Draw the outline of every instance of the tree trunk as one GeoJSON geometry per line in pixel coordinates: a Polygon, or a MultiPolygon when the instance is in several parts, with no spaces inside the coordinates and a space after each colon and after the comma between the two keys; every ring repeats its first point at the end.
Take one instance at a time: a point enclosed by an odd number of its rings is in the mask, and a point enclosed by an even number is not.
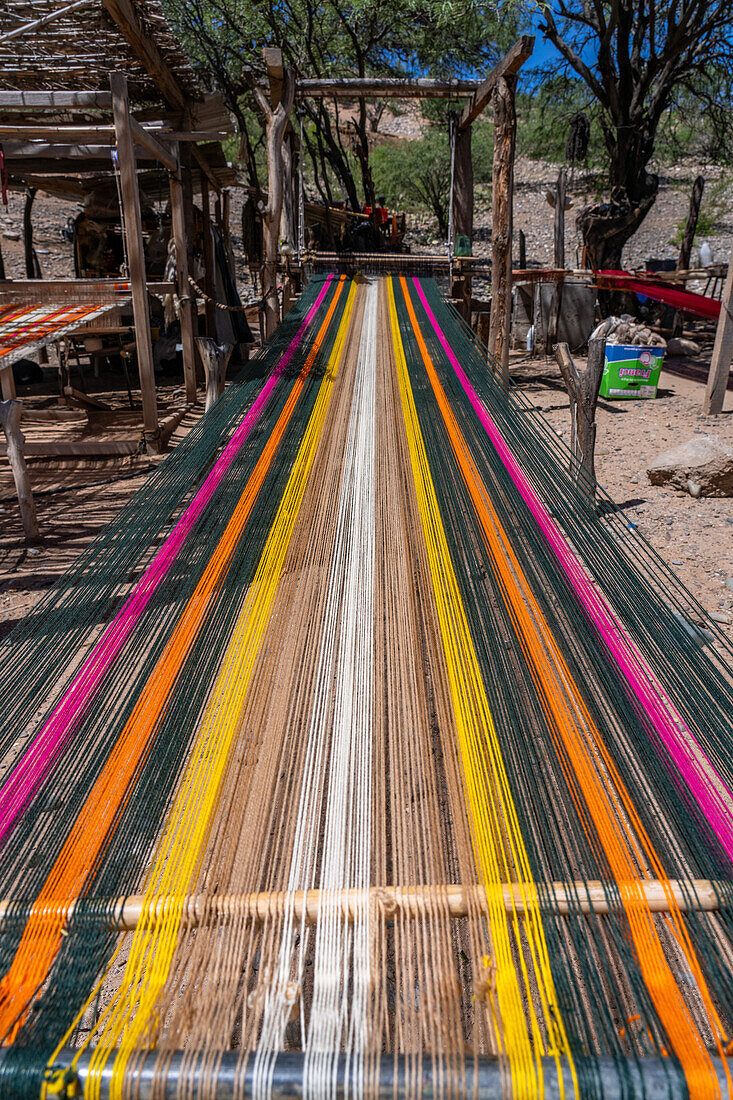
{"type": "Polygon", "coordinates": [[[366,205],[373,209],[375,205],[375,193],[370,164],[367,124],[366,100],[362,97],[359,101],[359,112],[358,121],[356,125],[357,139],[355,147],[355,151],[360,165],[364,195],[366,205]]]}
{"type": "Polygon", "coordinates": [[[586,250],[588,266],[594,270],[617,270],[621,267],[623,250],[626,244],[636,232],[656,200],[657,193],[656,189],[648,197],[637,204],[631,203],[624,193],[615,192],[610,202],[595,203],[581,209],[577,216],[576,223],[582,234],[586,250]]]}

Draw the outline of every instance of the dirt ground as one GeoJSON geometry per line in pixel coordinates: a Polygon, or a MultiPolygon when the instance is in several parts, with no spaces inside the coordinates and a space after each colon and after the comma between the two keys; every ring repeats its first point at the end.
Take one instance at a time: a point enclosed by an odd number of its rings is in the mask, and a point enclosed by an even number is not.
{"type": "MultiPolygon", "coordinates": [[[[721,416],[705,417],[701,413],[705,384],[690,375],[699,374],[701,365],[689,360],[672,361],[673,372],[663,370],[656,400],[599,400],[597,414],[596,474],[599,482],[623,510],[628,519],[668,563],[707,611],[712,613],[726,633],[733,635],[733,498],[693,498],[687,494],[650,484],[646,467],[658,455],[701,434],[712,435],[728,446],[733,446],[733,391],[728,391],[721,416]]],[[[556,365],[549,359],[520,363],[515,356],[514,379],[541,410],[559,437],[569,443],[570,429],[569,402],[556,365]]],[[[575,357],[579,368],[585,367],[585,360],[575,357]]]]}
{"type": "MultiPolygon", "coordinates": [[[[42,539],[40,547],[25,547],[13,478],[5,458],[0,456],[0,638],[4,637],[124,506],[163,457],[139,454],[88,459],[29,459],[28,464],[42,539]]],[[[53,382],[17,388],[27,410],[20,425],[27,443],[142,440],[142,414],[138,394],[134,409],[130,409],[127,393],[112,388],[120,380],[104,375],[88,382],[88,391],[104,398],[114,411],[110,413],[63,410],[63,420],[42,420],[37,413],[59,408],[53,392],[56,371],[47,367],[46,374],[53,382]]],[[[160,419],[180,409],[184,397],[180,383],[157,384],[160,419]]],[[[173,448],[193,426],[204,410],[202,399],[185,416],[170,438],[173,448]]]]}
{"type": "MultiPolygon", "coordinates": [[[[678,373],[663,372],[657,400],[599,401],[596,464],[599,481],[648,541],[665,558],[707,611],[713,613],[726,632],[733,633],[733,498],[695,498],[650,484],[645,469],[654,456],[701,433],[711,434],[733,447],[733,392],[728,392],[723,415],[707,418],[700,415],[704,385],[693,376],[697,373],[704,378],[706,363],[679,359],[673,367],[678,373]]],[[[136,455],[107,461],[63,462],[34,461],[29,464],[44,544],[30,550],[24,546],[18,506],[8,465],[0,459],[0,638],[8,632],[142,485],[156,460],[136,455]]],[[[568,438],[570,425],[568,400],[554,361],[546,358],[531,359],[514,352],[512,371],[515,381],[544,413],[559,438],[568,438]]],[[[106,430],[89,422],[83,413],[63,426],[77,438],[97,437],[106,430]]],[[[174,435],[174,445],[200,414],[197,408],[174,435]]],[[[28,399],[34,407],[53,405],[53,397],[34,394],[28,399]]],[[[38,438],[39,427],[30,418],[24,429],[29,438],[38,438]]],[[[162,395],[173,407],[177,391],[172,387],[162,395]]],[[[127,434],[135,430],[134,413],[128,414],[127,434]]]]}

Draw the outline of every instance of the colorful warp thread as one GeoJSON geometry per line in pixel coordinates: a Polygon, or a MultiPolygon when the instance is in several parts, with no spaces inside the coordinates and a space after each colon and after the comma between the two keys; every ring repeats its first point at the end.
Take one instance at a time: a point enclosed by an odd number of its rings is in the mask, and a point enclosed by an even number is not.
{"type": "Polygon", "coordinates": [[[44,305],[22,305],[3,309],[0,313],[0,360],[25,346],[72,330],[82,324],[93,319],[110,306],[105,306],[99,302],[86,302],[82,304],[52,306],[44,305]]]}
{"type": "Polygon", "coordinates": [[[306,1097],[335,1096],[341,1088],[371,1096],[403,1057],[405,1090],[464,1094],[475,1059],[498,1059],[506,1095],[540,1097],[553,1081],[563,1096],[643,1095],[642,1067],[669,1096],[714,1097],[733,1094],[728,1064],[733,1014],[731,677],[725,645],[703,649],[688,626],[700,611],[609,504],[600,512],[568,474],[567,457],[539,417],[493,379],[480,348],[430,280],[329,278],[312,284],[261,359],[262,376],[236,383],[18,637],[14,685],[0,742],[0,898],[8,899],[0,929],[0,1023],[6,1046],[0,1068],[4,1095],[50,1095],[80,1071],[87,1096],[131,1096],[146,1051],[160,1088],[176,1051],[181,1094],[213,1095],[222,1051],[234,1050],[235,1076],[259,1098],[277,1091],[281,1053],[302,1052],[300,1088],[306,1097]],[[129,895],[139,895],[135,930],[119,937],[113,926],[129,895]],[[601,884],[605,912],[581,912],[588,883],[601,884]],[[700,911],[697,880],[710,882],[718,910],[700,911]],[[452,917],[449,900],[458,884],[464,889],[463,916],[452,917]],[[648,900],[657,887],[664,901],[662,914],[648,900]]]}

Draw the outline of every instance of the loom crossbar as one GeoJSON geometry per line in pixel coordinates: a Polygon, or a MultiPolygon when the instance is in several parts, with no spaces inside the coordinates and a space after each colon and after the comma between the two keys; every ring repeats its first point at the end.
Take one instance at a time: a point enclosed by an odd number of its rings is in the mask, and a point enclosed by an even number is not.
{"type": "MultiPolygon", "coordinates": [[[[505,1094],[507,1067],[500,1059],[486,1057],[445,1059],[388,1053],[362,1059],[339,1055],[329,1073],[329,1095],[339,1100],[354,1095],[354,1086],[361,1074],[370,1086],[369,1095],[380,1100],[399,1100],[418,1094],[427,1100],[444,1095],[456,1082],[461,1081],[460,1095],[492,1100],[505,1094]]],[[[215,1055],[186,1051],[158,1051],[141,1054],[128,1062],[125,1071],[125,1093],[142,1100],[175,1100],[184,1093],[190,1100],[218,1099],[227,1100],[255,1095],[256,1058],[251,1055],[243,1066],[241,1051],[223,1051],[215,1055]]],[[[573,1067],[579,1079],[593,1079],[605,1100],[619,1100],[633,1095],[644,1096],[646,1100],[681,1100],[689,1094],[685,1078],[671,1058],[601,1058],[591,1059],[575,1058],[573,1067]]],[[[302,1098],[308,1058],[301,1052],[283,1052],[276,1054],[272,1068],[268,1070],[272,1098],[302,1098]]],[[[561,1100],[568,1092],[573,1077],[568,1059],[547,1057],[541,1059],[545,1100],[561,1100]]],[[[91,1056],[88,1050],[79,1055],[72,1049],[63,1049],[56,1063],[60,1072],[70,1066],[76,1054],[75,1072],[82,1095],[91,1056]]],[[[99,1080],[101,1100],[110,1098],[114,1060],[112,1056],[102,1069],[99,1080]]],[[[728,1082],[722,1059],[711,1053],[710,1058],[723,1096],[728,1082]]],[[[9,1051],[0,1049],[0,1071],[9,1051]]]]}
{"type": "MultiPolygon", "coordinates": [[[[142,894],[119,899],[110,910],[95,902],[95,910],[120,931],[133,931],[144,923],[153,923],[170,911],[172,906],[182,905],[182,919],[190,927],[244,917],[260,922],[282,915],[291,904],[296,920],[315,924],[326,907],[339,909],[344,920],[351,922],[364,906],[364,891],[355,889],[335,894],[330,890],[326,901],[319,890],[300,891],[290,895],[284,892],[263,892],[246,895],[164,897],[159,899],[153,912],[143,913],[144,900],[142,894]]],[[[368,892],[368,898],[387,918],[426,919],[437,917],[462,918],[473,912],[488,913],[487,891],[482,886],[447,885],[373,886],[368,892]]],[[[659,913],[669,912],[673,904],[681,911],[715,911],[724,907],[722,884],[706,880],[640,881],[633,884],[639,889],[651,911],[659,913]]],[[[596,880],[587,882],[542,884],[537,892],[540,908],[562,915],[614,912],[622,907],[622,900],[616,888],[596,880]]],[[[509,912],[524,913],[527,909],[526,888],[518,884],[506,884],[501,887],[503,907],[509,912]]],[[[33,914],[20,904],[0,900],[0,919],[28,918],[33,914]]],[[[71,921],[81,906],[67,907],[67,921],[71,921]]],[[[59,907],[45,905],[44,912],[50,916],[59,913],[59,907]]]]}

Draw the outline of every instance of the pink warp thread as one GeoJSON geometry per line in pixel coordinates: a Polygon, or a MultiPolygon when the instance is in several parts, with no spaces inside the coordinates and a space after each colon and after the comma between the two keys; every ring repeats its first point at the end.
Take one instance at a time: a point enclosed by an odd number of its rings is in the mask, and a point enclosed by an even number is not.
{"type": "Polygon", "coordinates": [[[591,583],[513,455],[495,423],[483,405],[449,345],[427,300],[419,280],[414,277],[413,282],[432,326],[463,388],[517,489],[559,560],[575,593],[647,715],[728,854],[733,858],[733,825],[726,801],[733,802],[733,796],[706,756],[681,716],[674,710],[670,700],[662,697],[662,688],[631,639],[626,637],[610,606],[591,583]]]}
{"type": "Polygon", "coordinates": [[[169,570],[192,530],[251,432],[275,386],[290,362],[299,344],[325,298],[334,276],[329,275],[290,344],[212,469],[113,621],[108,626],[73,681],[27,752],[0,791],[0,845],[4,840],[18,816],[63,750],[96,689],[133,630],[157,588],[169,570]]]}

